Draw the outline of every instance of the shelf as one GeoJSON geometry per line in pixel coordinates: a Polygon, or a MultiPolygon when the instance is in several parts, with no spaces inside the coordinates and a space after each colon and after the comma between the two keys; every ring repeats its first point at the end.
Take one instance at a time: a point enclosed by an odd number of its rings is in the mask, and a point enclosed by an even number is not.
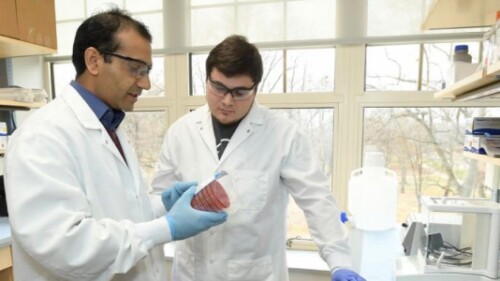
{"type": "Polygon", "coordinates": [[[38,108],[47,103],[43,102],[22,102],[7,100],[0,100],[0,109],[3,108],[8,107],[6,108],[12,107],[10,108],[27,109],[31,109],[38,108]]]}
{"type": "Polygon", "coordinates": [[[56,53],[57,50],[46,47],[18,40],[3,36],[0,36],[0,58],[15,57],[23,56],[40,55],[51,54],[56,53]]]}
{"type": "Polygon", "coordinates": [[[497,76],[500,75],[500,62],[497,62],[496,64],[489,66],[484,70],[476,72],[469,76],[446,88],[435,93],[434,97],[438,99],[450,99],[454,100],[461,97],[470,92],[477,89],[488,85],[500,80],[497,76]]]}
{"type": "Polygon", "coordinates": [[[500,166],[500,158],[496,158],[488,156],[483,154],[479,154],[468,152],[464,152],[463,155],[467,158],[474,159],[483,162],[493,164],[499,166],[500,166]]]}

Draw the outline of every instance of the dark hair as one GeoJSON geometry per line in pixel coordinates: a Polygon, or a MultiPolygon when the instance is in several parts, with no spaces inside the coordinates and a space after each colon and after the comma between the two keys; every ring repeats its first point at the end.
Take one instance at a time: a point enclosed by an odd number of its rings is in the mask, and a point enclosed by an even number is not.
{"type": "MultiPolygon", "coordinates": [[[[141,36],[150,42],[152,42],[152,37],[147,27],[142,23],[132,18],[126,11],[119,9],[114,9],[96,14],[88,18],[81,24],[77,30],[73,46],[72,62],[76,70],[76,77],[80,76],[86,69],[84,54],[85,50],[90,47],[93,47],[99,50],[105,50],[109,52],[113,52],[120,48],[120,43],[115,36],[117,32],[127,28],[135,29],[141,36]]],[[[106,61],[109,58],[105,57],[106,61]]]]}
{"type": "Polygon", "coordinates": [[[248,42],[246,37],[238,35],[231,35],[214,47],[210,52],[206,61],[206,70],[207,80],[213,68],[215,68],[226,76],[229,77],[245,74],[250,76],[255,84],[259,84],[262,78],[263,72],[263,65],[261,56],[256,46],[248,42]]]}

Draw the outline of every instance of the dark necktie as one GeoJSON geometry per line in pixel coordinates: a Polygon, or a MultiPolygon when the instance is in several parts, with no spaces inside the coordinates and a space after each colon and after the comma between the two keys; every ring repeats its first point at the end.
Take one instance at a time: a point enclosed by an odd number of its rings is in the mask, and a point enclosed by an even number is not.
{"type": "Polygon", "coordinates": [[[127,162],[121,145],[117,136],[116,131],[117,130],[111,129],[107,129],[108,132],[111,138],[115,144],[123,158],[125,162],[127,162]]]}

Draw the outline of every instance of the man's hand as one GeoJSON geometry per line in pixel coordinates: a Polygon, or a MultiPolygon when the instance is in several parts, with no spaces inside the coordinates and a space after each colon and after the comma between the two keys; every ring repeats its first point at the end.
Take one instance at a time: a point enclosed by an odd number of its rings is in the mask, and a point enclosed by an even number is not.
{"type": "Polygon", "coordinates": [[[347,269],[339,269],[335,271],[332,277],[332,281],[366,281],[366,280],[355,272],[351,270],[347,269]]]}
{"type": "Polygon", "coordinates": [[[195,182],[175,182],[171,187],[167,189],[162,192],[162,198],[163,206],[164,204],[166,210],[169,211],[175,203],[182,195],[182,194],[192,186],[198,184],[195,182]]]}
{"type": "Polygon", "coordinates": [[[194,195],[196,187],[192,185],[176,202],[166,216],[165,216],[170,228],[172,240],[180,240],[188,238],[208,229],[212,227],[220,224],[226,221],[228,216],[226,212],[207,212],[194,209],[191,205],[191,201],[194,195]]]}

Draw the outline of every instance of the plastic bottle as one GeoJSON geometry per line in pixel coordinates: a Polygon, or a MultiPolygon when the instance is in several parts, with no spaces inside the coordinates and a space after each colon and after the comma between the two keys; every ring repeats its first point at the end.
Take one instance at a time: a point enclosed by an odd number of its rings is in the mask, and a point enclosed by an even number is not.
{"type": "Polygon", "coordinates": [[[468,52],[468,45],[456,45],[455,48],[453,58],[453,62],[457,62],[460,61],[468,63],[470,63],[472,62],[472,58],[470,54],[468,52]]]}
{"type": "Polygon", "coordinates": [[[397,202],[398,190],[397,191],[398,181],[395,172],[385,168],[384,157],[382,153],[376,152],[366,153],[364,166],[360,169],[353,170],[349,181],[348,192],[348,209],[352,216],[355,227],[362,230],[377,231],[390,229],[396,225],[397,202]]]}

